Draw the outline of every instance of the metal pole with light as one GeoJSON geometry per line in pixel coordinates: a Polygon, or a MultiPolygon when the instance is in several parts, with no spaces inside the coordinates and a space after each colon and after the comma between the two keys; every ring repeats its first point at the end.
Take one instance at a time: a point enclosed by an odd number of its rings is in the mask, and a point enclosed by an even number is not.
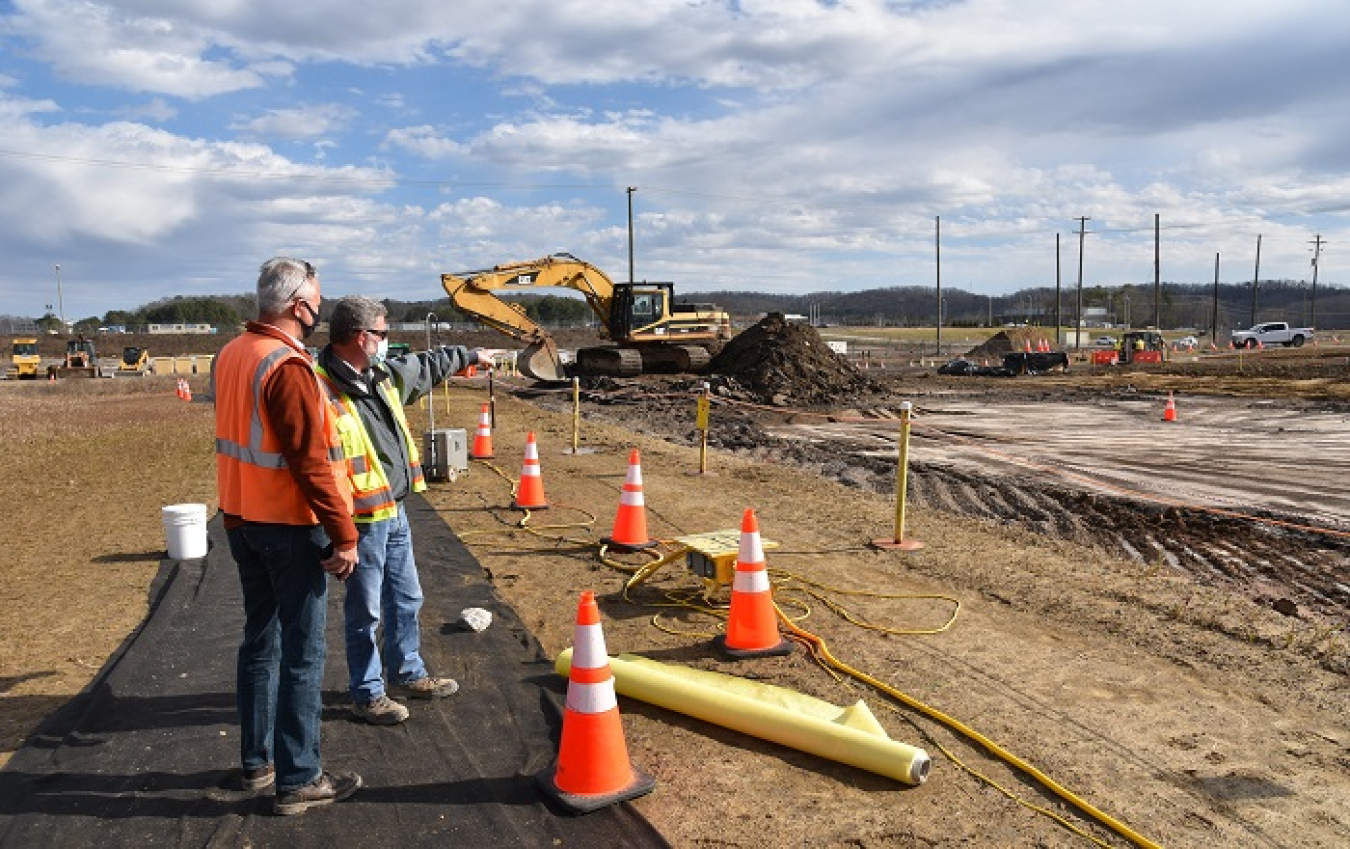
{"type": "Polygon", "coordinates": [[[1261,247],[1262,235],[1258,234],[1256,245],[1256,250],[1255,267],[1252,288],[1251,310],[1250,327],[1255,327],[1257,322],[1260,255],[1261,247]]]}
{"type": "Polygon", "coordinates": [[[68,330],[64,313],[63,296],[61,278],[61,267],[59,263],[55,265],[56,280],[58,292],[58,297],[59,315],[61,322],[61,331],[64,335],[68,330]]]}
{"type": "Polygon", "coordinates": [[[936,337],[937,356],[941,357],[942,351],[943,301],[941,290],[941,264],[940,241],[940,216],[935,216],[935,264],[937,320],[936,337]]]}
{"type": "Polygon", "coordinates": [[[628,248],[629,270],[628,281],[630,285],[634,283],[634,249],[633,226],[633,194],[637,189],[631,186],[626,189],[627,193],[628,209],[628,248]]]}
{"type": "Polygon", "coordinates": [[[1320,249],[1324,241],[1321,236],[1317,234],[1314,241],[1314,255],[1311,262],[1312,266],[1312,274],[1311,307],[1309,324],[1315,331],[1316,327],[1316,304],[1317,286],[1319,267],[1320,249]]]}

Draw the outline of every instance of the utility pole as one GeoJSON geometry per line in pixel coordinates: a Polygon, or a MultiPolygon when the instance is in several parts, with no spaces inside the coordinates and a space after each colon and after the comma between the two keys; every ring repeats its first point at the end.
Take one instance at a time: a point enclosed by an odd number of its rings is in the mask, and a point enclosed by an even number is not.
{"type": "Polygon", "coordinates": [[[1056,346],[1061,346],[1061,341],[1060,336],[1062,328],[1061,297],[1061,264],[1060,233],[1057,232],[1055,241],[1056,245],[1056,261],[1055,265],[1056,273],[1056,295],[1055,308],[1056,346]]]}
{"type": "Polygon", "coordinates": [[[1155,277],[1154,300],[1154,329],[1161,334],[1162,329],[1160,317],[1161,300],[1160,295],[1160,214],[1155,213],[1155,248],[1154,265],[1155,277]]]}
{"type": "Polygon", "coordinates": [[[943,316],[941,286],[940,243],[940,216],[935,216],[935,259],[936,283],[937,328],[936,332],[937,354],[940,358],[942,354],[942,330],[943,316]]]}
{"type": "Polygon", "coordinates": [[[1249,327],[1255,327],[1257,323],[1259,270],[1260,260],[1260,254],[1262,235],[1258,234],[1256,249],[1255,268],[1252,289],[1251,315],[1249,327]]]}
{"type": "Polygon", "coordinates": [[[1214,283],[1211,325],[1211,330],[1212,344],[1217,347],[1218,322],[1219,318],[1219,286],[1220,264],[1220,254],[1216,251],[1215,258],[1214,283]]]}
{"type": "Polygon", "coordinates": [[[1075,352],[1081,351],[1082,315],[1083,305],[1082,300],[1083,270],[1083,253],[1086,221],[1091,219],[1087,217],[1080,217],[1078,267],[1077,292],[1077,301],[1075,319],[1075,352]]]}
{"type": "Polygon", "coordinates": [[[1325,242],[1318,233],[1310,244],[1314,244],[1314,256],[1312,260],[1312,294],[1310,316],[1310,325],[1315,331],[1316,327],[1316,291],[1319,267],[1320,251],[1321,247],[1325,242]]]}
{"type": "Polygon", "coordinates": [[[628,248],[629,270],[628,281],[630,285],[634,283],[634,250],[633,227],[633,194],[637,189],[631,186],[626,189],[627,195],[628,217],[628,248]]]}
{"type": "Polygon", "coordinates": [[[58,292],[58,298],[59,312],[61,323],[61,332],[63,335],[67,333],[68,329],[65,318],[61,278],[61,267],[59,263],[55,265],[56,280],[58,292]]]}

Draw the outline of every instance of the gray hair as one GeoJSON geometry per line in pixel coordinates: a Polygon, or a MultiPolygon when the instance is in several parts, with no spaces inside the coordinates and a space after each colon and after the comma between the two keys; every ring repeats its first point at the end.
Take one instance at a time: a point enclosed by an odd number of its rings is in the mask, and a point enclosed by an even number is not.
{"type": "Polygon", "coordinates": [[[354,295],[344,297],[337,301],[329,321],[329,333],[331,342],[343,344],[353,340],[363,331],[371,328],[377,319],[387,316],[387,309],[383,303],[364,296],[354,295]]]}
{"type": "Polygon", "coordinates": [[[266,317],[280,315],[293,299],[312,301],[318,289],[317,270],[309,262],[285,257],[275,257],[261,265],[256,294],[259,317],[266,317]]]}

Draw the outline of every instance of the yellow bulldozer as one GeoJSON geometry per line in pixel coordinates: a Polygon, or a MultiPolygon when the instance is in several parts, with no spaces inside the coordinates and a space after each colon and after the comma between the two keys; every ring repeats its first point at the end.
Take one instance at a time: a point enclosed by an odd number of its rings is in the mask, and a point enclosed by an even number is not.
{"type": "Polygon", "coordinates": [[[38,340],[34,337],[17,337],[13,340],[12,355],[12,362],[7,375],[9,379],[34,380],[38,378],[41,358],[38,349],[38,340]]]}

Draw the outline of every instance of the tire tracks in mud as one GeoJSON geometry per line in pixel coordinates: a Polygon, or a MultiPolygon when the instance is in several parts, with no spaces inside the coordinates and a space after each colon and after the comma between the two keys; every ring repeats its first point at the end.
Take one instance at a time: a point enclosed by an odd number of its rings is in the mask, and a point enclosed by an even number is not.
{"type": "MultiPolygon", "coordinates": [[[[1259,519],[1298,524],[1304,517],[1247,509],[1250,519],[1190,507],[1160,504],[1147,498],[1088,491],[1068,483],[1058,484],[1044,474],[1010,472],[1006,464],[986,474],[967,465],[911,461],[908,468],[907,491],[910,504],[1067,540],[1153,568],[1167,569],[1204,585],[1222,586],[1290,616],[1310,614],[1339,628],[1350,627],[1350,539],[1266,523],[1259,519]]],[[[897,434],[879,431],[875,425],[895,426],[897,417],[892,410],[867,411],[862,426],[812,417],[810,424],[794,423],[791,414],[747,408],[720,409],[718,425],[709,432],[709,447],[793,465],[842,484],[882,494],[896,492],[897,434]]],[[[618,402],[611,394],[586,414],[686,445],[698,445],[700,433],[691,429],[685,403],[639,394],[618,402]]],[[[561,398],[544,396],[534,401],[555,408],[563,406],[561,398]]]]}
{"type": "MultiPolygon", "coordinates": [[[[936,463],[910,462],[907,488],[910,504],[1008,525],[1090,546],[1144,565],[1169,569],[1204,584],[1225,585],[1286,614],[1302,609],[1344,625],[1350,622],[1350,579],[1346,575],[1350,546],[1345,539],[1261,522],[1260,518],[1289,522],[1299,518],[1249,510],[1252,519],[1216,514],[1203,509],[1161,505],[1147,500],[1095,493],[1002,474],[985,475],[936,463]]],[[[757,440],[761,453],[773,442],[773,455],[850,485],[858,485],[858,475],[841,475],[831,470],[854,467],[850,457],[868,468],[867,488],[877,492],[895,492],[895,462],[878,465],[873,444],[864,445],[861,456],[837,433],[827,446],[766,432],[757,440]]],[[[736,451],[737,445],[721,445],[736,451]]]]}

